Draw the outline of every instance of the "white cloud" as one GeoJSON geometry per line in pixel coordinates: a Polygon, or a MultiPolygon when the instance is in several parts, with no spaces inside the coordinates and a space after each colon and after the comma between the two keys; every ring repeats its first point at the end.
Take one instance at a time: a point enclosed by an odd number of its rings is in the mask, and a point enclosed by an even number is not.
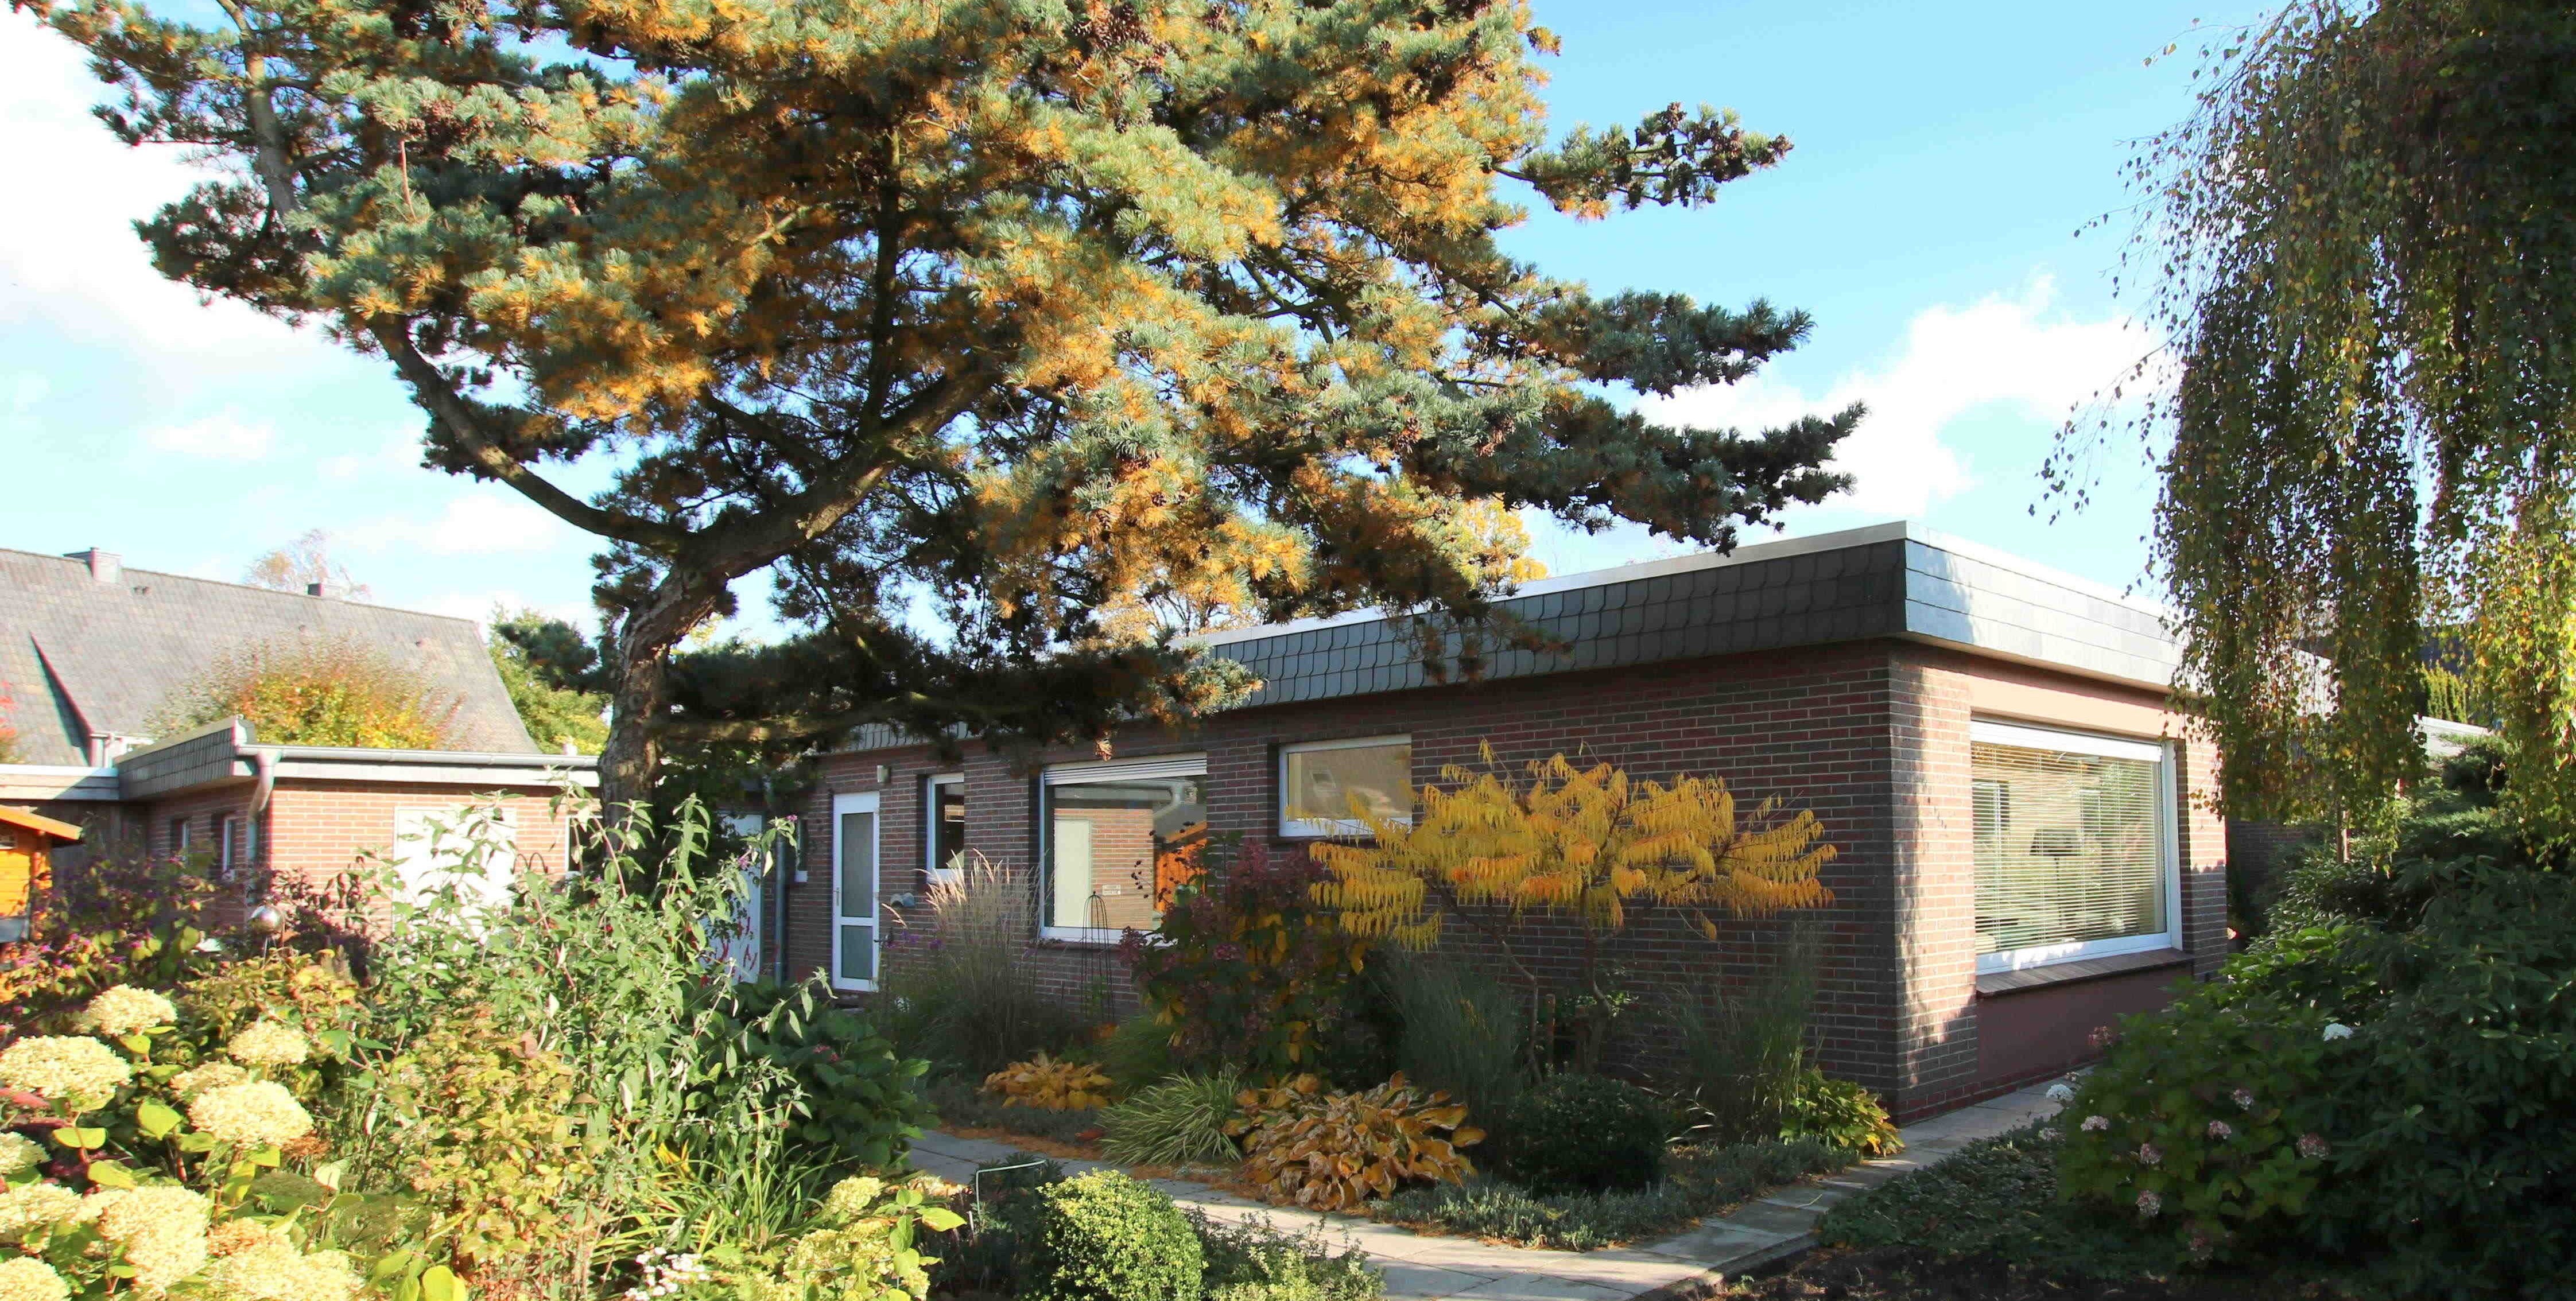
{"type": "Polygon", "coordinates": [[[1830,500],[1830,507],[1876,516],[1915,517],[1973,485],[1975,472],[1963,450],[1945,436],[1951,425],[1972,412],[1998,405],[2053,422],[2118,381],[2150,345],[2146,336],[2117,318],[2084,321],[2050,318],[2053,284],[2042,276],[2016,297],[1993,296],[1964,307],[1937,305],[1916,314],[1894,356],[1848,374],[1820,393],[1776,381],[1768,371],[1734,387],[1712,386],[1643,401],[1639,409],[1651,419],[1703,428],[1736,428],[1750,434],[1810,414],[1831,414],[1858,400],[1869,407],[1869,414],[1838,450],[1835,468],[1854,475],[1853,489],[1830,500]]]}
{"type": "Polygon", "coordinates": [[[11,142],[11,174],[20,198],[0,206],[0,326],[34,325],[109,342],[151,357],[157,368],[208,372],[261,361],[340,352],[325,339],[230,302],[201,304],[195,291],[160,276],[131,225],[214,173],[187,163],[176,146],[127,147],[87,112],[108,90],[89,74],[78,46],[14,14],[0,24],[0,135],[11,142]]]}
{"type": "Polygon", "coordinates": [[[316,470],[324,479],[348,480],[372,473],[414,471],[420,466],[420,440],[415,434],[388,434],[374,451],[367,453],[351,453],[328,457],[317,463],[316,470]]]}
{"type": "Polygon", "coordinates": [[[452,500],[437,519],[430,521],[387,519],[347,530],[343,535],[351,545],[371,551],[412,548],[440,555],[474,555],[541,551],[567,538],[571,529],[539,507],[514,497],[475,495],[452,500]]]}
{"type": "Polygon", "coordinates": [[[252,422],[228,413],[179,424],[160,426],[145,433],[143,442],[154,450],[177,455],[226,460],[256,460],[264,456],[274,442],[274,430],[264,422],[252,422]]]}

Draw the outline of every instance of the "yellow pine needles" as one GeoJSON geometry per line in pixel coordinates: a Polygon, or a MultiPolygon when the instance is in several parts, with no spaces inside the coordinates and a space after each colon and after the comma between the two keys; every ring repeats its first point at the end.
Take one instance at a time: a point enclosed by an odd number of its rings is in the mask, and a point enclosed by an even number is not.
{"type": "Polygon", "coordinates": [[[1817,873],[1836,855],[1811,811],[1778,818],[1769,799],[1741,817],[1736,799],[1720,779],[1683,776],[1672,782],[1636,781],[1607,762],[1579,768],[1562,754],[1526,766],[1525,779],[1508,776],[1485,746],[1482,770],[1445,766],[1438,785],[1421,789],[1419,817],[1410,825],[1354,804],[1353,816],[1370,826],[1375,843],[1328,843],[1310,851],[1335,877],[1315,887],[1318,902],[1337,910],[1346,929],[1420,951],[1437,943],[1445,917],[1478,908],[1503,908],[1515,922],[1533,913],[1575,919],[1593,936],[1622,931],[1634,907],[1650,905],[1682,909],[1704,936],[1715,938],[1714,911],[1747,918],[1832,902],[1817,873]]]}

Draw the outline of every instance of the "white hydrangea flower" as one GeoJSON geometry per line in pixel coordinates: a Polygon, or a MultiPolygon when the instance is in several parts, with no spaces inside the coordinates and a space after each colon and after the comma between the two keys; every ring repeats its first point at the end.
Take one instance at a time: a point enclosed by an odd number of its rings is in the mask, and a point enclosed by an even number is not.
{"type": "Polygon", "coordinates": [[[274,1021],[262,1020],[235,1034],[226,1044],[226,1053],[245,1065],[255,1067],[301,1064],[310,1056],[311,1046],[305,1036],[291,1027],[274,1021]]]}
{"type": "Polygon", "coordinates": [[[0,1301],[66,1301],[70,1294],[69,1284],[47,1263],[32,1257],[19,1256],[0,1261],[0,1301]]]}
{"type": "Polygon", "coordinates": [[[2070,1102],[2077,1096],[2075,1090],[2066,1083],[2053,1083],[2046,1090],[2044,1096],[2050,1101],[2062,1104],[2070,1102]]]}
{"type": "Polygon", "coordinates": [[[2353,1027],[2340,1023],[2331,1023],[2323,1029],[2323,1041],[2330,1042],[2351,1038],[2354,1033],[2353,1027]]]}
{"type": "Polygon", "coordinates": [[[150,1029],[175,1024],[179,1013],[170,999],[156,992],[120,983],[96,995],[85,1008],[81,1019],[84,1027],[109,1036],[124,1036],[150,1029]]]}
{"type": "Polygon", "coordinates": [[[2106,1116],[2097,1114],[2086,1117],[2081,1123],[2080,1128],[2087,1132],[2098,1132],[2107,1131],[2111,1122],[2106,1116]]]}
{"type": "Polygon", "coordinates": [[[16,1133],[0,1132],[0,1177],[16,1175],[33,1168],[44,1160],[45,1152],[41,1145],[16,1133]]]}

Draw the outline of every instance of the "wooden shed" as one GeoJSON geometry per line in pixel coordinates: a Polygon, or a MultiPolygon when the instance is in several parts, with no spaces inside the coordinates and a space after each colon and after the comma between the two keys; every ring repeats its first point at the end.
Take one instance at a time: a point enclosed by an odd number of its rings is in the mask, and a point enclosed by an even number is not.
{"type": "Polygon", "coordinates": [[[0,942],[14,942],[26,938],[31,927],[35,900],[50,881],[50,853],[55,845],[77,842],[83,837],[83,828],[21,808],[0,806],[0,942]]]}

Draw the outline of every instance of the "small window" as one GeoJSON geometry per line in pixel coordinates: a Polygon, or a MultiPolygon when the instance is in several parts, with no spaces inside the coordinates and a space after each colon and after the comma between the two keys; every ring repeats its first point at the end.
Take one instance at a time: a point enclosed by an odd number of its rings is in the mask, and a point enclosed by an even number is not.
{"type": "Polygon", "coordinates": [[[1971,736],[1980,971],[2011,970],[2062,961],[2180,947],[2179,886],[2173,830],[2175,799],[2167,751],[2161,744],[1977,722],[1971,736]]]}
{"type": "Polygon", "coordinates": [[[968,848],[966,814],[966,787],[963,775],[944,775],[931,778],[926,784],[928,797],[924,803],[928,826],[924,841],[927,851],[926,871],[932,884],[961,880],[968,848]]]}
{"type": "Polygon", "coordinates": [[[1204,756],[1076,765],[1048,769],[1043,780],[1045,842],[1044,933],[1052,939],[1115,941],[1124,930],[1153,931],[1173,891],[1200,875],[1208,835],[1204,756]]]}
{"type": "Polygon", "coordinates": [[[217,817],[215,824],[215,880],[222,883],[234,883],[237,864],[235,850],[236,829],[239,822],[233,814],[222,814],[217,817]]]}
{"type": "Polygon", "coordinates": [[[184,855],[190,850],[191,830],[189,820],[184,816],[170,818],[168,825],[168,838],[167,842],[170,854],[174,857],[184,855]]]}
{"type": "Polygon", "coordinates": [[[1289,745],[1281,750],[1279,829],[1283,836],[1325,837],[1369,834],[1369,825],[1362,815],[1409,824],[1412,818],[1411,751],[1409,736],[1380,737],[1289,745]]]}

